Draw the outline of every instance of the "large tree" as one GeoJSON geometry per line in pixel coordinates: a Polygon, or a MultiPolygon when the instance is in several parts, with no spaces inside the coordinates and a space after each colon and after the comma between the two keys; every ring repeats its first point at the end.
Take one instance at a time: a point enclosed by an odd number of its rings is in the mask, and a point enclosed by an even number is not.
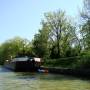
{"type": "Polygon", "coordinates": [[[83,10],[81,14],[82,19],[84,20],[82,24],[82,27],[80,31],[82,36],[82,40],[84,49],[90,49],[90,0],[84,0],[84,5],[83,10]]]}
{"type": "Polygon", "coordinates": [[[48,54],[46,53],[50,54],[51,58],[58,58],[67,56],[71,56],[66,54],[66,53],[70,51],[73,44],[73,41],[76,41],[76,33],[75,31],[76,29],[74,25],[70,20],[66,15],[64,11],[58,10],[60,11],[52,12],[45,13],[45,17],[42,21],[42,27],[39,31],[39,33],[35,35],[34,41],[33,46],[34,44],[34,49],[37,55],[40,54],[38,55],[43,57],[43,56],[48,54]]]}
{"type": "Polygon", "coordinates": [[[69,50],[72,43],[71,43],[75,38],[76,40],[75,28],[73,24],[72,24],[70,20],[66,15],[64,11],[58,10],[60,11],[46,13],[45,16],[44,23],[46,23],[49,30],[49,39],[52,43],[52,50],[51,48],[52,51],[51,52],[55,54],[58,59],[60,57],[66,54],[64,53],[67,52],[69,50]]]}

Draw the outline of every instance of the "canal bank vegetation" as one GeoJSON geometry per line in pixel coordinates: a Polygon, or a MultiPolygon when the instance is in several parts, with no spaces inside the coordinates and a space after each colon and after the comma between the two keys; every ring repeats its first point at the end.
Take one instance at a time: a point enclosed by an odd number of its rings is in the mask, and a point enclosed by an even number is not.
{"type": "Polygon", "coordinates": [[[81,23],[78,23],[74,22],[73,18],[72,18],[66,14],[66,12],[62,10],[58,10],[53,12],[48,12],[44,14],[44,18],[41,22],[41,27],[38,32],[39,33],[35,34],[34,39],[31,41],[18,37],[16,37],[12,39],[8,40],[2,44],[0,46],[0,64],[4,64],[5,60],[10,60],[10,59],[15,57],[16,56],[25,56],[39,57],[43,59],[44,61],[43,65],[48,66],[58,67],[75,68],[90,68],[90,6],[89,8],[90,1],[88,0],[84,0],[84,5],[83,9],[80,13],[80,15],[81,23]]]}

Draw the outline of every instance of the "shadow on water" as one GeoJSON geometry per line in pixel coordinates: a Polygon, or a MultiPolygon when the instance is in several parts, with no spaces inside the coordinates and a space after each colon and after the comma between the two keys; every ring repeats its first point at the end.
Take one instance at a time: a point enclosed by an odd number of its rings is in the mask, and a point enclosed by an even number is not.
{"type": "Polygon", "coordinates": [[[17,78],[20,79],[25,79],[30,80],[31,79],[36,80],[37,79],[49,81],[49,80],[53,80],[54,82],[54,80],[58,81],[65,80],[73,80],[71,81],[76,80],[79,79],[77,80],[89,81],[90,83],[90,79],[89,79],[86,77],[76,77],[67,75],[57,74],[43,73],[38,73],[32,72],[34,73],[26,72],[20,72],[16,74],[17,78]]]}
{"type": "Polygon", "coordinates": [[[0,66],[0,73],[7,72],[11,72],[13,71],[2,66],[0,66]]]}
{"type": "MultiPolygon", "coordinates": [[[[66,75],[58,74],[42,73],[30,72],[14,72],[15,76],[14,74],[14,78],[20,79],[24,80],[22,79],[28,80],[32,80],[30,79],[37,80],[37,79],[44,80],[48,80],[46,81],[53,80],[58,80],[56,81],[63,80],[75,80],[79,79],[77,80],[89,81],[90,83],[90,78],[84,77],[78,77],[66,75]]],[[[8,72],[9,73],[14,71],[7,69],[2,66],[0,66],[0,73],[3,73],[8,72]]]]}
{"type": "Polygon", "coordinates": [[[17,72],[16,74],[16,78],[19,79],[31,80],[32,78],[33,80],[37,79],[37,74],[36,73],[24,72],[17,72]]]}

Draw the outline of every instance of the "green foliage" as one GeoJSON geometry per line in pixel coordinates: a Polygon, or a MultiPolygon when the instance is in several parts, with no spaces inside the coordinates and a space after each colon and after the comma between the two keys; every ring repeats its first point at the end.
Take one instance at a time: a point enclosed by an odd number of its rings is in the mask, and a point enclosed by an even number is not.
{"type": "Polygon", "coordinates": [[[66,58],[52,59],[44,60],[47,61],[43,64],[47,66],[57,67],[70,68],[75,68],[76,67],[75,64],[76,64],[78,59],[80,58],[78,57],[66,57],[66,58]]]}
{"type": "Polygon", "coordinates": [[[49,53],[48,44],[48,30],[47,30],[44,28],[41,29],[43,30],[39,30],[39,34],[36,34],[33,41],[33,49],[35,56],[43,58],[46,57],[46,58],[49,57],[49,53]]]}
{"type": "Polygon", "coordinates": [[[90,20],[90,0],[84,0],[83,3],[84,4],[83,11],[81,13],[81,17],[83,17],[83,19],[87,21],[89,18],[90,20]]]}
{"type": "Polygon", "coordinates": [[[45,60],[44,64],[45,66],[54,67],[68,68],[72,68],[77,69],[75,68],[80,69],[90,69],[90,54],[89,56],[87,55],[88,56],[85,55],[83,56],[71,57],[56,59],[49,59],[45,60]]]}
{"type": "Polygon", "coordinates": [[[31,43],[29,40],[18,37],[16,37],[7,41],[0,45],[0,64],[3,64],[6,59],[11,59],[11,57],[20,56],[26,56],[24,55],[30,56],[34,56],[43,58],[44,62],[44,65],[64,67],[75,68],[90,68],[90,17],[90,12],[84,13],[86,11],[90,11],[89,2],[90,4],[89,0],[85,0],[85,1],[84,5],[86,5],[84,10],[85,10],[81,15],[85,22],[81,23],[81,28],[77,30],[77,26],[72,22],[71,18],[68,17],[64,11],[60,10],[59,10],[55,12],[48,12],[44,14],[45,16],[43,20],[42,21],[41,26],[42,26],[38,33],[36,34],[35,34],[34,38],[31,43]],[[79,34],[77,33],[80,32],[79,34]]]}
{"type": "Polygon", "coordinates": [[[71,20],[69,19],[68,18],[66,15],[64,11],[58,10],[60,11],[55,12],[51,12],[45,13],[45,17],[43,21],[42,22],[42,27],[39,31],[39,33],[35,35],[33,43],[34,51],[35,51],[35,55],[40,56],[38,57],[43,57],[58,58],[63,57],[70,56],[73,54],[68,55],[68,52],[70,52],[71,54],[72,48],[73,43],[74,45],[76,44],[74,43],[78,41],[75,30],[76,30],[76,29],[75,25],[71,23],[71,20]]]}
{"type": "Polygon", "coordinates": [[[0,46],[0,64],[3,64],[5,61],[6,60],[8,59],[9,60],[14,57],[20,55],[18,56],[23,55],[30,54],[31,50],[30,52],[31,48],[30,43],[28,40],[20,38],[21,37],[16,37],[14,38],[9,40],[4,43],[0,46]]]}
{"type": "Polygon", "coordinates": [[[77,58],[77,60],[74,64],[75,69],[76,68],[87,69],[85,68],[90,69],[90,56],[86,55],[82,56],[80,56],[78,60],[77,58]]]}
{"type": "MultiPolygon", "coordinates": [[[[49,41],[50,39],[52,43],[53,42],[51,49],[51,55],[52,53],[51,58],[54,54],[56,59],[56,56],[58,59],[63,51],[62,48],[62,46],[64,41],[64,39],[67,44],[68,36],[70,36],[66,34],[69,34],[68,30],[70,29],[70,25],[65,14],[66,13],[62,11],[58,11],[56,12],[50,12],[45,14],[45,21],[43,22],[47,23],[47,25],[49,29],[50,33],[49,31],[49,41]],[[54,52],[55,50],[55,54],[54,52]]],[[[65,49],[67,47],[66,45],[65,49]]]]}
{"type": "Polygon", "coordinates": [[[81,22],[81,28],[80,32],[82,36],[82,39],[83,47],[86,51],[87,50],[89,49],[90,51],[90,0],[84,0],[84,5],[83,10],[81,14],[82,19],[84,20],[82,24],[81,22]]]}
{"type": "Polygon", "coordinates": [[[82,25],[82,29],[80,31],[82,35],[82,39],[84,40],[82,40],[84,47],[84,49],[88,49],[86,50],[90,49],[90,21],[88,20],[87,22],[82,25]]]}

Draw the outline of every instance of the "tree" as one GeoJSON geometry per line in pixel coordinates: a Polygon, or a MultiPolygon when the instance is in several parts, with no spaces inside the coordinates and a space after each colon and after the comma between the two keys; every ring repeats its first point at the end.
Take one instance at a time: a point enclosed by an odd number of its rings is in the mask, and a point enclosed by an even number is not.
{"type": "Polygon", "coordinates": [[[84,3],[83,11],[81,13],[81,18],[82,16],[84,20],[86,20],[90,19],[90,0],[84,0],[83,4],[84,3]]]}
{"type": "Polygon", "coordinates": [[[88,20],[87,22],[82,25],[81,32],[83,41],[84,49],[90,49],[90,21],[88,20]]]}
{"type": "Polygon", "coordinates": [[[40,57],[44,57],[48,56],[48,57],[50,56],[52,58],[57,58],[69,56],[71,55],[67,55],[67,53],[72,51],[71,49],[73,44],[76,45],[75,42],[78,42],[79,40],[77,36],[76,35],[76,28],[74,24],[68,19],[64,11],[58,11],[56,12],[51,12],[45,13],[45,18],[43,19],[41,25],[42,23],[42,27],[39,31],[38,34],[35,35],[33,42],[33,46],[35,54],[36,55],[40,57]]]}
{"type": "Polygon", "coordinates": [[[51,53],[52,55],[50,56],[55,56],[55,59],[57,57],[58,58],[62,57],[62,56],[66,54],[64,53],[68,51],[66,50],[68,50],[70,46],[70,42],[74,39],[76,38],[76,34],[73,32],[75,32],[75,28],[71,22],[67,17],[64,11],[58,10],[60,11],[54,12],[45,13],[45,19],[43,21],[46,25],[49,31],[49,40],[51,44],[52,42],[51,49],[51,53]]]}
{"type": "Polygon", "coordinates": [[[46,24],[43,23],[43,26],[41,30],[39,30],[39,33],[34,36],[33,45],[33,49],[35,56],[37,56],[42,58],[46,57],[44,58],[48,58],[49,57],[49,53],[48,42],[48,37],[49,33],[46,27],[46,24]]]}
{"type": "Polygon", "coordinates": [[[81,16],[84,21],[81,26],[81,30],[80,31],[82,36],[82,40],[84,49],[88,49],[86,50],[90,49],[90,0],[84,0],[84,6],[83,10],[81,14],[81,16]]]}
{"type": "Polygon", "coordinates": [[[30,42],[27,39],[24,39],[19,37],[15,37],[15,38],[8,40],[5,42],[0,46],[0,64],[3,64],[5,60],[7,60],[7,59],[10,60],[11,59],[11,57],[15,57],[15,56],[24,56],[24,55],[27,55],[28,53],[30,54],[29,52],[31,52],[30,50],[31,50],[30,42]],[[28,52],[29,51],[29,52],[28,52]]]}

